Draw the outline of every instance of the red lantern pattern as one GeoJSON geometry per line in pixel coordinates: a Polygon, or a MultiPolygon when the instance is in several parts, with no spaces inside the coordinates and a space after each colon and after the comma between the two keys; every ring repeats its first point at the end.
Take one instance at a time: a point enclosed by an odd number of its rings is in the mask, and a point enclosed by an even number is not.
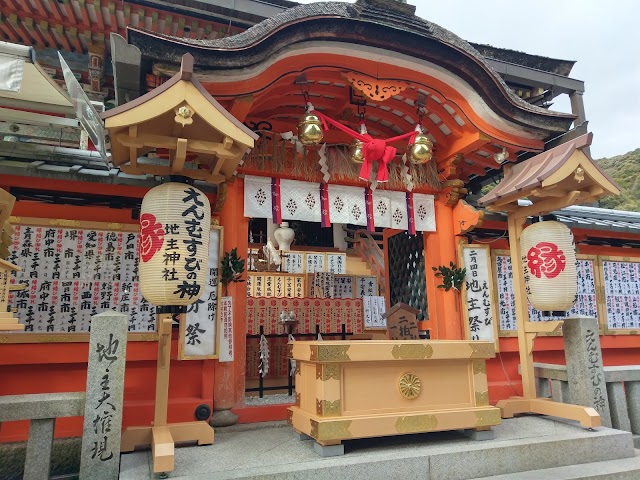
{"type": "Polygon", "coordinates": [[[158,222],[153,214],[147,213],[143,213],[140,218],[141,231],[140,232],[140,256],[143,262],[147,262],[151,260],[155,254],[160,250],[164,242],[164,226],[158,222]]]}
{"type": "Polygon", "coordinates": [[[565,269],[566,263],[566,258],[563,251],[555,244],[550,242],[540,242],[535,247],[531,247],[527,254],[527,260],[529,269],[532,274],[539,278],[543,275],[550,279],[557,277],[565,269]]]}

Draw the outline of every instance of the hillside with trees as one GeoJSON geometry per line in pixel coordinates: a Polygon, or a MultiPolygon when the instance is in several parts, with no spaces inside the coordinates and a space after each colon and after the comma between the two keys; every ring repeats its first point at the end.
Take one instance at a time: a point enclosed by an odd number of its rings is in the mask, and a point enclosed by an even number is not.
{"type": "Polygon", "coordinates": [[[604,208],[608,208],[620,210],[640,212],[640,148],[624,154],[609,158],[605,158],[597,160],[598,165],[614,179],[621,188],[621,192],[619,196],[608,196],[600,200],[600,206],[604,208]]]}

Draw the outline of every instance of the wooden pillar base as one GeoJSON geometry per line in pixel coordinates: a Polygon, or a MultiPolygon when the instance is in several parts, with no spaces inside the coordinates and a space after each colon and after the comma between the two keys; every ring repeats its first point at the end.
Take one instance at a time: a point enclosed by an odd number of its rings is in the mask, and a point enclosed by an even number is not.
{"type": "Polygon", "coordinates": [[[122,434],[121,445],[121,452],[132,452],[136,446],[151,446],[153,458],[154,473],[169,472],[174,470],[174,443],[181,442],[197,441],[198,445],[214,444],[214,430],[204,421],[170,424],[165,426],[128,427],[122,434]]]}
{"type": "Polygon", "coordinates": [[[496,406],[501,409],[501,414],[502,418],[512,418],[515,414],[530,413],[551,416],[578,421],[582,427],[589,428],[601,427],[601,420],[600,416],[594,408],[562,403],[540,398],[528,399],[520,397],[514,397],[509,399],[499,401],[496,406]]]}

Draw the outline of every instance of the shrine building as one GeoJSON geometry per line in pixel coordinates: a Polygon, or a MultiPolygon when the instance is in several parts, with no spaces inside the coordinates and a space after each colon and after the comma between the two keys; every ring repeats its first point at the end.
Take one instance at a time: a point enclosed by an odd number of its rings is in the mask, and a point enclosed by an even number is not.
{"type": "MultiPolygon", "coordinates": [[[[84,391],[91,315],[112,309],[129,315],[123,427],[146,425],[153,420],[158,331],[155,309],[143,297],[139,287],[138,239],[142,197],[170,175],[186,176],[211,200],[211,247],[207,294],[189,308],[184,326],[173,328],[168,417],[172,423],[214,418],[243,423],[287,419],[287,408],[296,402],[296,372],[289,360],[290,340],[411,338],[492,341],[497,355],[487,362],[489,404],[522,392],[514,287],[507,214],[556,198],[569,199],[561,207],[531,214],[528,223],[555,218],[572,229],[577,251],[577,299],[569,315],[598,317],[604,365],[633,365],[640,342],[640,214],[594,208],[600,197],[618,193],[618,188],[592,161],[588,147],[599,140],[589,132],[583,104],[584,83],[570,76],[574,62],[472,43],[415,14],[415,6],[391,0],[298,4],[284,0],[250,1],[232,9],[213,1],[139,2],[12,0],[0,12],[0,51],[22,65],[22,92],[0,89],[0,188],[15,196],[6,259],[20,267],[10,282],[27,286],[11,292],[9,304],[25,331],[0,333],[0,395],[84,391]],[[55,50],[59,50],[84,91],[97,106],[99,118],[82,120],[107,135],[104,156],[79,124],[55,50]],[[552,111],[551,101],[559,95],[569,96],[572,112],[552,111]],[[244,265],[222,261],[234,248],[244,265]],[[442,288],[448,267],[453,288],[442,288]],[[395,324],[402,314],[416,322],[395,324]],[[262,399],[278,394],[277,402],[262,399]]],[[[537,363],[564,363],[562,332],[540,332],[532,354],[537,363]]],[[[28,436],[28,422],[4,422],[0,431],[0,442],[22,441],[28,436]]],[[[58,419],[56,437],[76,437],[82,433],[82,418],[58,419]]],[[[530,320],[561,320],[566,313],[529,308],[530,320]]]]}

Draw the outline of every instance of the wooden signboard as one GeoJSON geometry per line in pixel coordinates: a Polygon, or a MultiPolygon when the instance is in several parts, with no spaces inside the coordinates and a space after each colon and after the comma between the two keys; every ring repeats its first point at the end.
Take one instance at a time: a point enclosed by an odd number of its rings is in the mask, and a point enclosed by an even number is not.
{"type": "Polygon", "coordinates": [[[337,274],[346,274],[346,253],[326,253],[327,272],[337,274]]]}
{"type": "Polygon", "coordinates": [[[378,289],[378,278],[375,276],[356,276],[356,281],[355,298],[362,298],[366,296],[377,296],[379,292],[378,289]]]}
{"type": "Polygon", "coordinates": [[[466,338],[470,340],[481,340],[494,342],[497,352],[499,347],[495,305],[492,299],[492,293],[493,283],[491,271],[491,261],[490,250],[487,245],[460,245],[460,253],[461,263],[466,269],[466,278],[462,288],[462,298],[464,299],[463,312],[465,320],[465,326],[466,338]]]}
{"type": "Polygon", "coordinates": [[[384,296],[368,296],[363,298],[363,312],[364,326],[365,330],[374,329],[387,329],[387,321],[384,315],[386,311],[386,302],[384,296]]]}
{"type": "Polygon", "coordinates": [[[283,254],[283,255],[282,263],[283,261],[282,271],[288,273],[300,274],[304,273],[305,265],[305,253],[287,252],[283,254]]]}
{"type": "Polygon", "coordinates": [[[640,258],[601,256],[599,260],[599,280],[602,286],[603,298],[600,307],[602,322],[603,333],[616,335],[625,334],[636,334],[640,329],[640,258]]]}
{"type": "Polygon", "coordinates": [[[325,272],[326,270],[325,257],[325,253],[314,253],[310,252],[305,254],[306,260],[306,273],[325,272]]]}
{"type": "MultiPolygon", "coordinates": [[[[16,314],[25,327],[25,332],[3,335],[0,342],[20,343],[27,342],[87,342],[91,316],[104,311],[114,310],[128,315],[129,341],[157,341],[155,308],[144,299],[139,288],[138,271],[138,224],[103,223],[61,219],[13,218],[14,229],[10,260],[23,269],[12,277],[11,282],[25,284],[25,290],[11,292],[9,300],[11,307],[18,309],[16,314]]],[[[221,235],[222,227],[212,226],[212,235],[221,235]]],[[[221,241],[211,244],[219,257],[221,241]]],[[[206,310],[215,312],[215,302],[206,305],[206,310]]],[[[194,308],[187,317],[195,315],[194,308]]],[[[209,344],[217,344],[214,338],[209,344]]]]}
{"type": "Polygon", "coordinates": [[[417,317],[419,310],[403,303],[397,303],[382,316],[387,322],[389,339],[394,340],[416,340],[420,339],[417,321],[417,317]]]}
{"type": "Polygon", "coordinates": [[[178,344],[178,358],[182,360],[211,359],[218,358],[218,351],[217,342],[220,320],[218,304],[221,296],[221,285],[219,281],[220,263],[223,253],[222,227],[212,226],[210,234],[210,239],[208,263],[208,275],[204,293],[199,299],[187,308],[187,312],[180,324],[180,340],[178,344]]]}

